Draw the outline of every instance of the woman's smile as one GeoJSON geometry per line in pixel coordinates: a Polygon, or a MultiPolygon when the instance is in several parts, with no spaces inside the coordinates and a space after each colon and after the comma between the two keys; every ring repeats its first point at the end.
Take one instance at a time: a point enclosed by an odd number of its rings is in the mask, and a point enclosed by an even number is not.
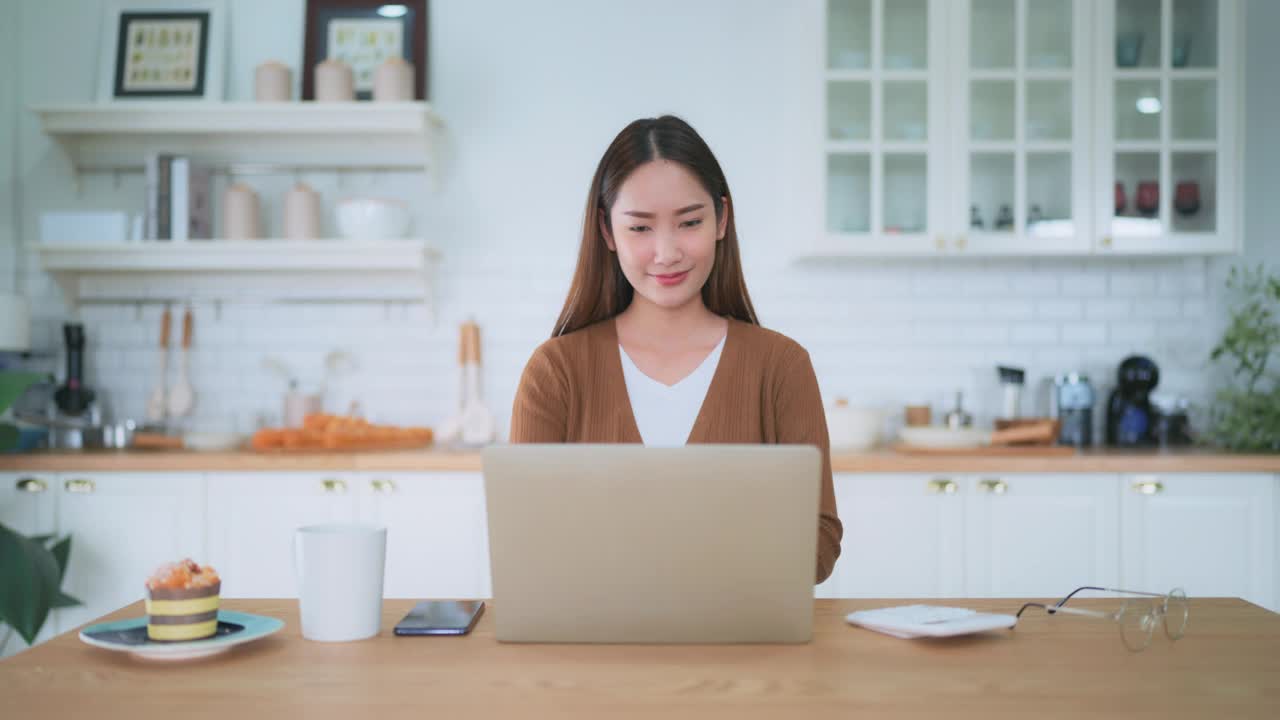
{"type": "Polygon", "coordinates": [[[651,276],[656,279],[658,283],[664,286],[673,286],[682,282],[688,275],[690,271],[686,270],[677,273],[661,274],[655,274],[651,276]]]}

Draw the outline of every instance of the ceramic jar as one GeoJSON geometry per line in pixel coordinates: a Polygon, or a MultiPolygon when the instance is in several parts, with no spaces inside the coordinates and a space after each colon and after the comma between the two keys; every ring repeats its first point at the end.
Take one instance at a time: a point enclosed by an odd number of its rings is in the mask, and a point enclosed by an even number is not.
{"type": "Polygon", "coordinates": [[[353,69],[342,60],[328,59],[317,64],[314,71],[315,97],[316,101],[327,102],[346,102],[355,100],[353,69]]]}
{"type": "Polygon", "coordinates": [[[261,238],[259,204],[257,193],[248,185],[241,183],[235,183],[227,187],[223,195],[222,221],[224,237],[231,240],[244,240],[261,238]]]}
{"type": "Polygon", "coordinates": [[[299,240],[308,240],[320,238],[321,203],[319,194],[307,184],[299,182],[286,192],[283,204],[283,234],[286,239],[299,240]]]}
{"type": "Polygon", "coordinates": [[[291,92],[291,76],[290,69],[285,65],[272,59],[257,66],[255,70],[255,78],[254,82],[255,100],[259,102],[286,102],[290,100],[291,92]]]}
{"type": "Polygon", "coordinates": [[[372,96],[375,101],[396,102],[406,102],[414,100],[415,71],[414,66],[401,57],[393,56],[388,58],[377,68],[375,72],[372,96]]]}

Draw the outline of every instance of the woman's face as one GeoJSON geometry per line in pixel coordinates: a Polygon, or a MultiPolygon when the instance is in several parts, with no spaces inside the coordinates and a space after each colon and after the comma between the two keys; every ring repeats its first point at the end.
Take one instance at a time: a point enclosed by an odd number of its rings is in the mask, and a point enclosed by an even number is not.
{"type": "Polygon", "coordinates": [[[621,185],[607,222],[601,210],[601,229],[610,250],[616,252],[623,272],[639,297],[663,308],[679,308],[692,301],[701,301],[701,290],[712,270],[717,242],[725,236],[728,214],[727,201],[718,223],[711,197],[691,172],[680,163],[659,159],[640,165],[621,185]]]}

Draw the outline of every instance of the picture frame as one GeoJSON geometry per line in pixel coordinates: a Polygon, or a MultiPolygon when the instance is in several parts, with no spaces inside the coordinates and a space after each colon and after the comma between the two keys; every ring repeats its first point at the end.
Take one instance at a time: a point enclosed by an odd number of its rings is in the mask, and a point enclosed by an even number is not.
{"type": "Polygon", "coordinates": [[[227,0],[113,0],[103,6],[97,97],[99,102],[154,100],[192,100],[221,101],[225,95],[227,0]]]}
{"type": "Polygon", "coordinates": [[[414,66],[414,95],[417,100],[428,100],[428,0],[307,0],[306,5],[302,70],[302,100],[315,100],[314,70],[317,63],[330,58],[339,58],[351,66],[355,75],[356,100],[371,100],[374,70],[391,54],[398,54],[414,66]]]}

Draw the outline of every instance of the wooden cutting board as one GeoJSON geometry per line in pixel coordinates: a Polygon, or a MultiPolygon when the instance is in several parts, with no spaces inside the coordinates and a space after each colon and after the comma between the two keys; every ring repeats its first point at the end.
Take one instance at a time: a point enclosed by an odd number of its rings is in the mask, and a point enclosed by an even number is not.
{"type": "Polygon", "coordinates": [[[989,445],[973,447],[934,447],[916,446],[899,443],[892,448],[895,452],[912,455],[953,456],[994,456],[1017,457],[1059,457],[1075,455],[1078,451],[1074,446],[1052,445],[989,445]]]}

